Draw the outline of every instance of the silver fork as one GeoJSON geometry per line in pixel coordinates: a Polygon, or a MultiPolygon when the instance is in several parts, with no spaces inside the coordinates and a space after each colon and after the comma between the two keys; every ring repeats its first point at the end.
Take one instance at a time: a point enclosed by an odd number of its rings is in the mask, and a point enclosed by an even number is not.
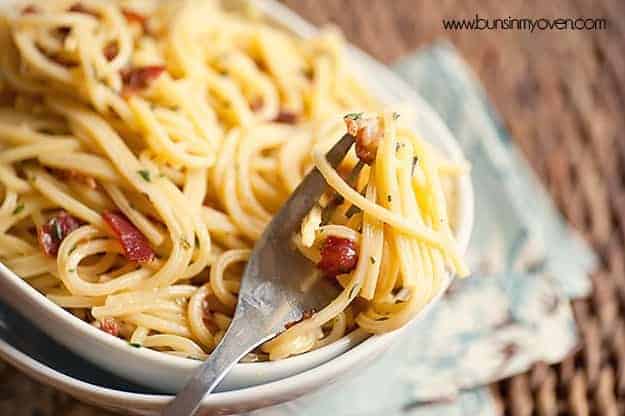
{"type": "MultiPolygon", "coordinates": [[[[233,366],[247,353],[284,330],[286,325],[301,319],[305,313],[323,308],[337,295],[337,288],[326,279],[320,279],[311,287],[303,290],[304,282],[316,272],[315,265],[297,251],[292,242],[292,237],[298,231],[303,219],[327,189],[327,183],[315,167],[306,177],[272,220],[255,246],[242,278],[238,302],[232,322],[221,341],[180,392],[162,411],[162,416],[182,416],[195,414],[203,397],[217,386],[233,366]]],[[[326,155],[329,163],[335,167],[341,162],[355,140],[347,133],[326,155]]]]}

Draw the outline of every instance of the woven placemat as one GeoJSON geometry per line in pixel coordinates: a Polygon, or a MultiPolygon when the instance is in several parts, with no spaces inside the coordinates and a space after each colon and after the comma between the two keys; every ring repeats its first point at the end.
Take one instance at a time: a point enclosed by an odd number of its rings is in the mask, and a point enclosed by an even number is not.
{"type": "MultiPolygon", "coordinates": [[[[348,39],[387,64],[442,36],[451,40],[478,75],[509,130],[569,221],[593,246],[600,257],[600,267],[593,277],[593,293],[589,299],[574,302],[574,307],[582,340],[578,351],[557,366],[536,365],[531,371],[492,386],[503,414],[518,416],[541,415],[590,415],[613,416],[625,414],[625,125],[625,20],[625,3],[621,0],[566,0],[558,1],[444,0],[421,2],[410,0],[284,0],[286,4],[315,24],[333,23],[342,28],[348,39]],[[444,18],[472,18],[477,11],[482,17],[608,17],[609,23],[606,31],[548,32],[499,31],[445,32],[440,21],[444,18]]],[[[108,414],[77,402],[65,395],[28,379],[10,367],[0,364],[0,415],[59,415],[82,416],[108,414]]]]}
{"type": "Polygon", "coordinates": [[[576,301],[574,307],[582,341],[578,351],[558,366],[537,365],[529,372],[492,386],[503,415],[625,415],[625,323],[623,319],[625,304],[625,267],[623,258],[625,146],[623,110],[625,106],[625,25],[615,17],[625,15],[625,2],[616,0],[544,2],[463,1],[416,2],[407,0],[393,1],[353,1],[289,1],[285,2],[318,24],[334,22],[344,29],[349,39],[385,62],[389,62],[440,36],[449,38],[477,73],[512,135],[551,193],[567,219],[594,247],[601,259],[600,269],[593,277],[593,294],[588,300],[576,301]],[[576,16],[609,18],[609,29],[605,31],[563,32],[480,31],[466,32],[443,32],[441,18],[472,18],[477,11],[481,17],[502,17],[513,16],[545,18],[576,16]]]}

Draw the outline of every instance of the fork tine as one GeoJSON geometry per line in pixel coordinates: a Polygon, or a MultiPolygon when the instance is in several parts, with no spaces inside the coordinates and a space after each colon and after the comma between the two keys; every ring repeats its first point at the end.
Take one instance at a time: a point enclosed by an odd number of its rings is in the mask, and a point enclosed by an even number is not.
{"type": "MultiPolygon", "coordinates": [[[[296,230],[298,230],[304,217],[313,207],[327,188],[327,183],[319,171],[315,167],[311,172],[307,174],[300,184],[273,219],[266,229],[265,233],[269,236],[278,238],[281,236],[290,238],[296,230]]],[[[354,142],[354,137],[346,133],[327,153],[326,157],[331,166],[336,167],[342,161],[354,142]]]]}

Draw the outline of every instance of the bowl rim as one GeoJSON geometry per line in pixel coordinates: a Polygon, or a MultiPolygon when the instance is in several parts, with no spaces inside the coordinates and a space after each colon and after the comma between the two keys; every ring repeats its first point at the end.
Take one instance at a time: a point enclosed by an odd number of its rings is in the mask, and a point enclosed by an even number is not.
{"type": "MultiPolygon", "coordinates": [[[[0,262],[0,274],[10,278],[12,284],[17,286],[48,313],[54,314],[56,319],[60,319],[70,323],[85,336],[90,337],[105,345],[107,348],[122,349],[130,355],[146,361],[146,366],[151,361],[158,364],[176,368],[180,371],[189,371],[200,365],[201,361],[164,354],[147,348],[131,348],[126,341],[108,335],[69,313],[44,296],[0,262]]],[[[416,107],[419,112],[417,116],[427,120],[428,125],[435,130],[435,142],[455,161],[465,161],[460,148],[452,134],[434,110],[415,92],[413,88],[388,68],[352,45],[348,43],[348,54],[351,61],[364,63],[367,67],[366,72],[376,71],[376,85],[391,86],[401,97],[400,101],[407,101],[416,107]]],[[[323,356],[330,356],[338,351],[339,355],[331,359],[327,363],[335,362],[360,347],[365,349],[384,346],[387,340],[396,336],[402,329],[385,334],[368,336],[362,341],[363,335],[359,330],[353,331],[335,342],[321,348],[281,360],[268,362],[237,363],[232,370],[244,377],[260,372],[278,372],[287,368],[323,356]]],[[[469,175],[463,175],[457,179],[457,213],[458,227],[456,231],[458,244],[462,252],[466,251],[473,224],[474,214],[473,190],[469,175]]],[[[318,29],[288,8],[272,0],[258,0],[257,5],[268,18],[298,36],[309,37],[317,33],[318,29]]],[[[446,283],[435,297],[406,326],[415,321],[429,309],[447,289],[451,279],[447,279],[446,283]]],[[[248,391],[251,387],[222,392],[214,393],[209,397],[228,393],[248,391]]],[[[377,93],[379,99],[388,101],[391,94],[377,93]]],[[[271,382],[263,385],[271,385],[278,382],[271,382]]]]}
{"type": "MultiPolygon", "coordinates": [[[[42,363],[26,354],[4,340],[0,338],[0,357],[35,379],[88,402],[106,407],[114,407],[126,409],[146,409],[159,408],[175,396],[170,394],[130,392],[102,386],[78,379],[63,373],[42,363]]],[[[296,390],[307,391],[321,379],[326,380],[336,376],[350,369],[354,362],[362,361],[380,351],[380,344],[384,346],[390,345],[394,338],[392,333],[388,333],[378,337],[379,343],[362,343],[351,349],[348,357],[344,354],[309,370],[286,378],[263,384],[230,391],[216,392],[205,396],[202,402],[202,406],[226,406],[243,405],[274,397],[283,397],[296,390]]]]}

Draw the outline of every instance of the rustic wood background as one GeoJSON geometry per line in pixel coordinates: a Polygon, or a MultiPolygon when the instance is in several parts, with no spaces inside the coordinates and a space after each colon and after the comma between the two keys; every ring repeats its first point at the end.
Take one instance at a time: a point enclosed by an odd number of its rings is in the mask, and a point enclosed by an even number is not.
{"type": "MultiPolygon", "coordinates": [[[[478,75],[512,135],[570,223],[584,235],[600,256],[601,268],[593,277],[594,290],[589,299],[575,302],[574,307],[582,338],[579,351],[557,366],[538,365],[529,372],[493,386],[502,415],[590,415],[613,416],[625,414],[625,262],[624,258],[625,214],[625,0],[504,1],[496,0],[282,0],[289,6],[317,25],[334,24],[343,30],[349,40],[385,63],[389,63],[440,37],[450,39],[478,75]],[[609,23],[606,31],[544,32],[499,31],[444,32],[441,18],[472,18],[477,11],[483,17],[608,17],[609,23]]],[[[30,380],[7,365],[0,369],[0,415],[65,415],[82,416],[104,413],[30,380]]]]}

